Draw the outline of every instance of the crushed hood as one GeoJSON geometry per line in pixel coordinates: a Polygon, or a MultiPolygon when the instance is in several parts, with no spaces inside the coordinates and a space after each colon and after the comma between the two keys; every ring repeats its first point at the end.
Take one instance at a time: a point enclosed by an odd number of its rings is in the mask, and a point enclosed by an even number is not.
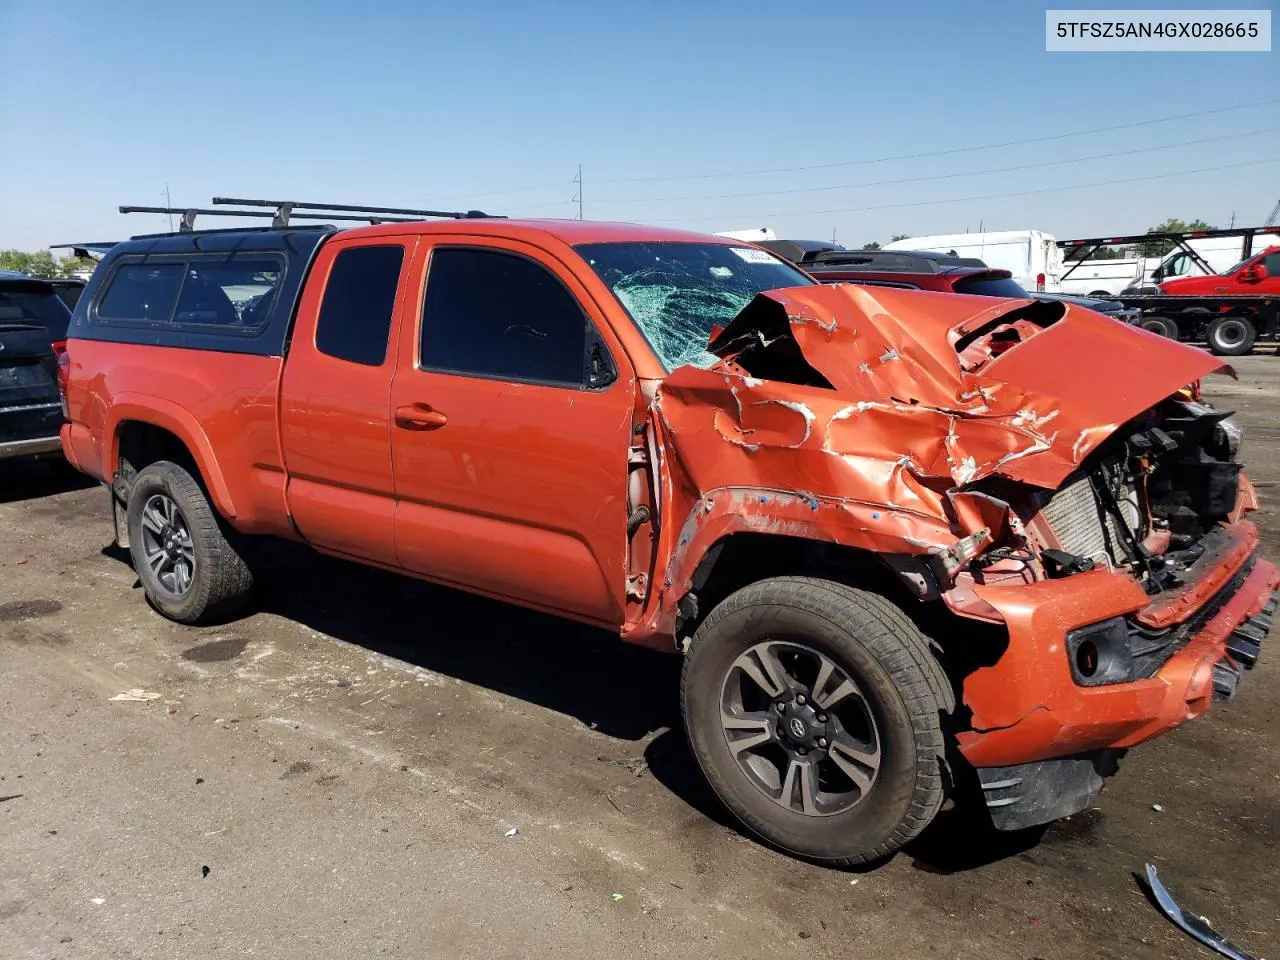
{"type": "Polygon", "coordinates": [[[723,361],[710,371],[682,367],[665,380],[659,396],[665,416],[688,403],[716,406],[709,427],[749,454],[767,447],[813,447],[864,464],[877,460],[896,464],[919,479],[936,478],[958,487],[995,473],[1052,490],[1119,426],[1203,375],[1231,368],[1212,355],[1071,304],[903,291],[839,284],[788,288],[757,295],[707,347],[723,361]]]}

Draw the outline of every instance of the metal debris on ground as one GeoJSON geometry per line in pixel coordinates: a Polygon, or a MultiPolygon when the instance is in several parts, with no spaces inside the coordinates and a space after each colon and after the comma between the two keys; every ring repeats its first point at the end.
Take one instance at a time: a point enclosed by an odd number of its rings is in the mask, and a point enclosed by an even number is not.
{"type": "Polygon", "coordinates": [[[122,692],[108,699],[112,701],[131,702],[146,702],[156,700],[162,697],[160,693],[148,691],[139,688],[135,688],[122,692]]]}
{"type": "Polygon", "coordinates": [[[1176,925],[1199,942],[1220,954],[1234,960],[1259,960],[1246,953],[1216,932],[1205,917],[1188,914],[1181,909],[1158,878],[1155,866],[1149,863],[1145,865],[1147,883],[1153,896],[1162,912],[1176,925]]]}

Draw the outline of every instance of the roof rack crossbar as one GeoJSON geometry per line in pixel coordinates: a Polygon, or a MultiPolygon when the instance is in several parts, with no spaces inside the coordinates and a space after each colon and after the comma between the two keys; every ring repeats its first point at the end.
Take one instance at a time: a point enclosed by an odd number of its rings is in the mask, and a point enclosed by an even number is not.
{"type": "Polygon", "coordinates": [[[489,215],[479,211],[445,211],[359,205],[266,200],[214,197],[211,202],[215,205],[227,205],[274,208],[281,210],[307,210],[344,212],[377,215],[382,214],[451,219],[481,218],[489,215]]]}
{"type": "MultiPolygon", "coordinates": [[[[275,211],[261,210],[233,210],[218,208],[178,208],[155,206],[121,205],[118,211],[123,214],[135,213],[174,214],[181,216],[179,233],[194,233],[196,216],[240,217],[272,220],[272,228],[288,227],[291,220],[366,222],[372,224],[417,222],[422,216],[395,217],[378,215],[384,211],[374,207],[363,211],[354,207],[341,208],[352,213],[334,212],[304,213],[294,212],[293,207],[297,206],[312,210],[327,210],[320,205],[302,204],[284,204],[277,207],[275,211]]],[[[457,217],[467,217],[471,214],[458,214],[457,217]]],[[[214,202],[218,203],[221,198],[215,198],[214,202]]],[[[401,211],[409,214],[415,211],[401,211]]]]}

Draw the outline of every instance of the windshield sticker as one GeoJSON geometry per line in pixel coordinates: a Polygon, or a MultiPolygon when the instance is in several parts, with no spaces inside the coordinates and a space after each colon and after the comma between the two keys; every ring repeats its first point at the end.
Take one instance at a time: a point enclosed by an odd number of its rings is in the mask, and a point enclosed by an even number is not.
{"type": "Polygon", "coordinates": [[[743,248],[731,247],[732,252],[744,261],[748,263],[763,264],[776,264],[780,262],[771,254],[764,250],[755,248],[743,248]]]}

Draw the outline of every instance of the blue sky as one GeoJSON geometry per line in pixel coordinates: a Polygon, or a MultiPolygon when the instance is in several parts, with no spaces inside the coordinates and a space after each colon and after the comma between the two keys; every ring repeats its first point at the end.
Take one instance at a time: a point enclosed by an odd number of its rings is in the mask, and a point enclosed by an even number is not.
{"type": "Polygon", "coordinates": [[[664,223],[709,231],[766,225],[793,237],[836,237],[849,245],[908,234],[1036,227],[1063,238],[1138,231],[1167,216],[1257,224],[1280,198],[1280,65],[1275,54],[1052,54],[1044,51],[1044,4],[1013,0],[955,2],[790,4],[758,2],[436,3],[267,0],[202,3],[0,1],[0,51],[6,108],[0,116],[0,247],[34,248],[57,241],[107,239],[164,227],[157,217],[117,215],[118,204],[161,204],[167,182],[175,205],[205,205],[212,195],[480,209],[513,215],[576,216],[574,174],[583,164],[586,217],[664,223]],[[1059,136],[1189,113],[1199,115],[1079,136],[1059,136]],[[1043,137],[1039,142],[967,149],[1043,137]]]}

